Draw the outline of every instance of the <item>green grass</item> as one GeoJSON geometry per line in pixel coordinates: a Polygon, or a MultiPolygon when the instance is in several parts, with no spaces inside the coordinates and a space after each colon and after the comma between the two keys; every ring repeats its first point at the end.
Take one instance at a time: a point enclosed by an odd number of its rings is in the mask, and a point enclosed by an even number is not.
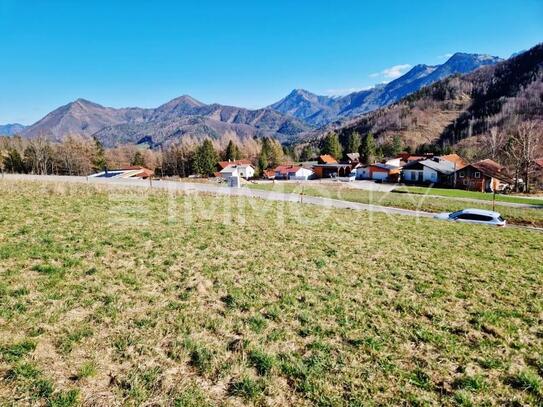
{"type": "MultiPolygon", "coordinates": [[[[388,193],[356,189],[341,183],[336,185],[312,183],[312,184],[277,182],[273,183],[249,184],[249,188],[256,189],[308,195],[343,200],[360,203],[394,207],[405,209],[420,210],[430,212],[451,212],[467,208],[493,209],[491,202],[483,202],[479,203],[450,199],[445,196],[441,197],[426,196],[422,194],[389,192],[388,193]]],[[[501,213],[504,218],[511,224],[526,225],[543,227],[543,207],[530,209],[501,206],[497,205],[495,210],[501,213]]]]}
{"type": "Polygon", "coordinates": [[[111,189],[81,185],[61,185],[0,181],[0,405],[174,405],[179,406],[230,405],[370,406],[379,405],[537,405],[542,403],[543,350],[542,295],[543,234],[520,229],[499,229],[348,210],[336,211],[310,205],[197,195],[170,197],[167,193],[111,189]]]}
{"type": "MultiPolygon", "coordinates": [[[[395,192],[417,194],[426,194],[437,195],[446,197],[475,199],[479,200],[488,201],[493,201],[493,194],[491,193],[453,189],[439,188],[433,188],[410,186],[403,186],[395,189],[395,192]]],[[[500,194],[496,194],[495,198],[497,202],[504,202],[543,206],[543,198],[532,198],[528,196],[520,196],[500,194]]]]}

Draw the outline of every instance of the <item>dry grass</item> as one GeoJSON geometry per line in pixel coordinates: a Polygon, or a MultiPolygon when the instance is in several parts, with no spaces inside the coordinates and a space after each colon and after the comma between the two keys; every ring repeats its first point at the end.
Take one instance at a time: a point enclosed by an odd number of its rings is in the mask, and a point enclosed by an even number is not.
{"type": "Polygon", "coordinates": [[[543,366],[542,234],[519,230],[496,229],[349,211],[327,211],[318,207],[226,197],[184,196],[171,197],[165,193],[31,183],[1,182],[0,193],[0,404],[92,405],[351,405],[516,405],[541,403],[543,366]]]}

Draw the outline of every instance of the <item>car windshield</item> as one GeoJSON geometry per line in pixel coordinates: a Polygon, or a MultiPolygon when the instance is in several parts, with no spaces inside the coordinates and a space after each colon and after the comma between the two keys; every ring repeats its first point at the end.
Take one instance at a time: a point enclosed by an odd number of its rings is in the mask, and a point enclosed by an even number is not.
{"type": "Polygon", "coordinates": [[[449,218],[455,218],[464,212],[461,210],[459,211],[457,211],[449,214],[449,218]]]}

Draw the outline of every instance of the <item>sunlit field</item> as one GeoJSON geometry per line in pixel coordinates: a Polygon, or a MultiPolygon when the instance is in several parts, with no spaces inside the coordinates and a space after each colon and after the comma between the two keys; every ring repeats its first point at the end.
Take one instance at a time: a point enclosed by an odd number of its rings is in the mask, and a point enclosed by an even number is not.
{"type": "Polygon", "coordinates": [[[403,187],[391,192],[383,192],[371,191],[353,188],[343,183],[337,183],[337,185],[312,183],[288,183],[279,181],[275,183],[250,184],[249,188],[291,193],[301,193],[308,195],[338,199],[355,202],[433,212],[451,212],[467,208],[476,208],[499,211],[510,224],[538,227],[543,227],[543,201],[539,199],[526,199],[510,196],[503,196],[497,195],[497,203],[494,209],[492,202],[492,194],[475,193],[470,191],[403,187]],[[529,205],[541,205],[537,208],[525,208],[505,206],[506,202],[515,203],[521,203],[529,205]],[[481,200],[479,202],[465,201],[453,198],[465,198],[481,200]]]}
{"type": "Polygon", "coordinates": [[[371,405],[539,405],[543,402],[543,234],[521,229],[503,229],[365,212],[329,210],[314,206],[243,198],[171,194],[167,192],[4,181],[0,182],[0,405],[175,405],[179,406],[234,405],[366,406],[371,405]]]}

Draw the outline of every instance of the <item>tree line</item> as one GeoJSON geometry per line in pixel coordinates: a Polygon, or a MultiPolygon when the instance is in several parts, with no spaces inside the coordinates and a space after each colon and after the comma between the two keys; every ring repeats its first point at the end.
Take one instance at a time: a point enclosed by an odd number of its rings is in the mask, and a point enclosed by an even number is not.
{"type": "MultiPolygon", "coordinates": [[[[363,136],[356,131],[350,133],[341,137],[335,132],[328,133],[321,141],[318,150],[320,154],[328,154],[339,160],[342,159],[347,159],[347,154],[354,153],[359,153],[361,163],[366,164],[372,164],[385,158],[390,157],[394,157],[403,151],[410,150],[410,148],[403,145],[400,135],[395,135],[388,141],[379,144],[371,133],[368,133],[363,136]]],[[[315,148],[309,144],[303,147],[300,155],[302,161],[309,159],[315,155],[315,148]]]]}
{"type": "Polygon", "coordinates": [[[260,173],[268,168],[272,168],[285,160],[290,161],[294,159],[294,150],[287,148],[283,148],[279,142],[271,138],[253,139],[239,141],[229,140],[225,148],[221,146],[222,140],[212,140],[207,138],[202,141],[186,138],[154,150],[141,148],[133,145],[124,145],[113,148],[105,148],[98,139],[69,134],[60,143],[54,143],[43,137],[28,139],[18,137],[0,137],[0,171],[11,173],[28,173],[42,175],[74,175],[83,176],[109,169],[116,169],[131,166],[141,166],[153,170],[160,176],[168,176],[187,177],[191,175],[210,176],[216,172],[218,161],[235,161],[243,158],[251,161],[260,173]]]}

